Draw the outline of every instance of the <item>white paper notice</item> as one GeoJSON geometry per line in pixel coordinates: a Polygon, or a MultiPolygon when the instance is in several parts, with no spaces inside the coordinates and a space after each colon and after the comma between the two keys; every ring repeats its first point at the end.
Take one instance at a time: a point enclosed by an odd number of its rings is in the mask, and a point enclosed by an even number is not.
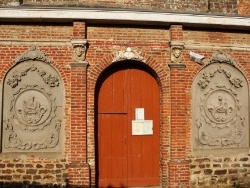
{"type": "Polygon", "coordinates": [[[144,108],[135,108],[135,119],[138,120],[144,120],[144,108]]]}
{"type": "Polygon", "coordinates": [[[132,135],[153,135],[153,120],[132,120],[132,135]]]}

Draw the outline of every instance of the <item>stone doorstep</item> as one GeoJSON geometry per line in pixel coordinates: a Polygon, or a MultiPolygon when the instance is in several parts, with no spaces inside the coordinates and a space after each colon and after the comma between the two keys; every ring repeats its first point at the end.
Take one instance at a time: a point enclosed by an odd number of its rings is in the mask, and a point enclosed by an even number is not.
{"type": "Polygon", "coordinates": [[[161,188],[161,186],[136,186],[134,187],[126,187],[129,188],[161,188]]]}

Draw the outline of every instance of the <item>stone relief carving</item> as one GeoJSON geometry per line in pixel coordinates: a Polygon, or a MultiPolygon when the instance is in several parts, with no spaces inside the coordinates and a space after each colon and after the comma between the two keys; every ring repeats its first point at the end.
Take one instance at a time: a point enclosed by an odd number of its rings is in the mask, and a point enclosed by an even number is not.
{"type": "Polygon", "coordinates": [[[71,42],[73,46],[73,57],[74,61],[79,62],[83,62],[86,58],[87,44],[87,40],[82,40],[78,39],[80,40],[72,40],[71,42]]]}
{"type": "Polygon", "coordinates": [[[42,152],[46,151],[51,152],[56,152],[61,150],[60,136],[62,132],[61,124],[62,120],[63,92],[62,85],[59,74],[49,64],[42,52],[36,50],[36,48],[32,48],[30,51],[26,51],[23,55],[21,55],[16,66],[10,69],[4,80],[3,91],[3,127],[2,131],[3,137],[3,152],[42,152]]]}
{"type": "Polygon", "coordinates": [[[214,63],[225,63],[235,66],[236,63],[234,59],[228,55],[228,54],[221,50],[218,51],[212,55],[212,56],[209,60],[209,61],[208,65],[214,63]]]}
{"type": "Polygon", "coordinates": [[[244,139],[245,133],[244,129],[246,128],[245,119],[242,115],[241,111],[241,107],[239,104],[239,100],[237,97],[237,93],[231,89],[227,88],[224,86],[216,86],[218,87],[212,88],[201,97],[200,106],[200,112],[201,118],[197,118],[196,121],[199,136],[197,137],[202,144],[212,146],[225,146],[229,145],[238,144],[244,139]],[[213,129],[222,133],[221,135],[217,132],[218,137],[213,138],[212,133],[213,135],[213,129]]]}
{"type": "Polygon", "coordinates": [[[11,148],[16,148],[22,150],[26,150],[31,149],[32,145],[29,142],[23,143],[22,142],[18,137],[16,133],[14,132],[12,124],[10,123],[9,119],[5,120],[3,122],[5,133],[4,135],[5,139],[4,146],[6,149],[11,148]]]}
{"type": "Polygon", "coordinates": [[[35,124],[39,122],[42,118],[46,112],[48,107],[44,105],[40,105],[42,104],[36,99],[38,99],[37,96],[32,96],[28,98],[23,100],[21,105],[20,103],[18,107],[15,107],[17,112],[15,113],[18,114],[20,119],[24,120],[25,123],[30,124],[35,124]]]}
{"type": "Polygon", "coordinates": [[[134,51],[129,47],[124,51],[119,51],[115,56],[113,60],[113,62],[115,62],[125,60],[132,60],[143,61],[143,57],[138,53],[135,51],[134,51]]]}
{"type": "Polygon", "coordinates": [[[14,118],[18,121],[20,126],[24,129],[27,129],[33,131],[40,129],[41,130],[42,129],[49,124],[55,116],[56,106],[55,102],[55,98],[50,92],[45,90],[45,88],[41,88],[37,85],[29,86],[29,85],[24,88],[20,88],[17,92],[13,94],[13,99],[11,100],[10,113],[11,113],[13,118],[14,118]]]}
{"type": "Polygon", "coordinates": [[[45,138],[42,142],[38,143],[34,143],[33,146],[36,150],[40,149],[53,148],[58,144],[59,140],[59,134],[61,127],[61,120],[59,120],[57,119],[54,126],[54,130],[50,133],[48,137],[45,138]]]}
{"type": "Polygon", "coordinates": [[[219,124],[223,122],[226,127],[227,123],[226,125],[225,123],[229,121],[233,118],[236,113],[237,110],[236,109],[235,99],[234,99],[233,95],[226,90],[216,90],[215,92],[209,93],[207,98],[206,101],[206,106],[205,111],[207,115],[208,118],[214,122],[216,122],[215,126],[217,125],[221,125],[219,124]]]}
{"type": "Polygon", "coordinates": [[[43,70],[38,68],[33,63],[31,66],[20,71],[15,71],[12,76],[12,78],[9,78],[7,82],[7,84],[11,85],[14,89],[17,86],[20,81],[21,81],[22,77],[27,76],[28,72],[30,71],[32,72],[37,71],[37,72],[43,79],[43,81],[51,87],[54,87],[59,86],[59,78],[57,76],[46,73],[47,72],[43,70]]]}
{"type": "Polygon", "coordinates": [[[49,58],[35,46],[30,46],[32,47],[21,55],[22,56],[17,57],[15,61],[17,64],[25,61],[31,60],[38,61],[42,61],[46,63],[50,63],[51,62],[50,58],[49,58]]]}
{"type": "Polygon", "coordinates": [[[183,47],[181,46],[172,46],[171,49],[171,62],[174,63],[181,63],[183,55],[182,54],[183,47]]]}
{"type": "Polygon", "coordinates": [[[231,73],[224,69],[220,66],[217,66],[219,67],[215,69],[208,73],[206,72],[203,73],[202,78],[198,81],[198,85],[202,88],[203,88],[203,89],[207,87],[210,81],[210,79],[214,77],[216,73],[224,73],[229,80],[231,84],[238,88],[238,87],[242,87],[242,80],[238,79],[240,78],[234,77],[233,77],[231,73]]]}
{"type": "Polygon", "coordinates": [[[197,76],[193,84],[193,110],[194,124],[196,125],[193,130],[193,140],[195,148],[205,148],[236,147],[244,147],[248,146],[249,140],[249,134],[248,136],[249,129],[246,125],[250,124],[248,116],[249,109],[248,105],[249,101],[248,89],[248,85],[244,75],[236,68],[234,60],[226,54],[220,51],[214,54],[205,68],[203,68],[197,76]]]}
{"type": "Polygon", "coordinates": [[[42,149],[53,148],[58,144],[59,140],[59,136],[61,125],[61,121],[59,120],[55,123],[54,128],[42,142],[23,141],[21,137],[20,139],[17,134],[15,132],[13,128],[13,125],[11,124],[9,118],[8,120],[4,120],[5,138],[6,142],[5,140],[4,147],[7,149],[12,148],[20,150],[28,150],[33,149],[38,150],[42,149]]]}

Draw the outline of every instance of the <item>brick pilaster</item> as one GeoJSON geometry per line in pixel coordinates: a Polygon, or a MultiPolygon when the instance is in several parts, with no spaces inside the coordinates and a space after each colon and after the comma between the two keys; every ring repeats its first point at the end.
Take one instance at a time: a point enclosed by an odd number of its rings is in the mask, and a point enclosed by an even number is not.
{"type": "MultiPolygon", "coordinates": [[[[182,63],[182,58],[179,63],[169,63],[170,71],[170,78],[171,100],[171,127],[170,152],[169,173],[169,184],[170,188],[189,184],[189,163],[186,159],[186,134],[187,136],[186,129],[186,92],[185,94],[186,65],[182,63]]],[[[183,34],[182,25],[171,25],[170,31],[171,45],[178,46],[183,50],[183,34]]]]}
{"type": "Polygon", "coordinates": [[[170,38],[171,42],[176,41],[183,41],[183,26],[181,25],[171,25],[170,30],[170,38]]]}
{"type": "Polygon", "coordinates": [[[85,61],[86,47],[86,31],[85,22],[75,21],[73,24],[73,37],[72,41],[73,47],[73,54],[75,54],[74,47],[78,46],[82,51],[83,55],[77,56],[73,56],[75,62],[70,63],[71,69],[71,128],[71,140],[69,164],[67,166],[68,171],[69,183],[70,187],[90,187],[90,168],[87,162],[87,107],[87,70],[88,62],[85,61]]]}
{"type": "Polygon", "coordinates": [[[89,166],[87,163],[87,158],[86,154],[87,148],[87,131],[86,108],[87,102],[86,95],[87,97],[86,90],[87,69],[88,63],[86,62],[79,63],[71,63],[71,122],[71,150],[70,163],[68,166],[69,180],[69,184],[71,185],[83,187],[88,186],[89,180],[89,166]]]}
{"type": "Polygon", "coordinates": [[[85,39],[86,37],[86,29],[85,22],[76,21],[74,22],[73,23],[73,39],[85,39]]]}
{"type": "Polygon", "coordinates": [[[67,165],[68,172],[69,178],[69,179],[68,183],[70,187],[76,187],[81,188],[90,187],[90,168],[88,164],[86,163],[71,163],[67,165]]]}
{"type": "Polygon", "coordinates": [[[189,165],[190,167],[190,162],[185,160],[181,161],[180,160],[178,161],[170,161],[169,164],[169,186],[170,188],[185,187],[189,187],[190,172],[189,165]]]}
{"type": "Polygon", "coordinates": [[[185,152],[186,146],[186,117],[185,113],[186,113],[185,109],[186,107],[185,84],[185,67],[187,67],[183,64],[169,64],[169,65],[171,69],[170,75],[171,81],[171,114],[171,148],[170,152],[171,160],[174,159],[174,160],[179,159],[185,159],[186,155],[186,150],[185,152]]]}

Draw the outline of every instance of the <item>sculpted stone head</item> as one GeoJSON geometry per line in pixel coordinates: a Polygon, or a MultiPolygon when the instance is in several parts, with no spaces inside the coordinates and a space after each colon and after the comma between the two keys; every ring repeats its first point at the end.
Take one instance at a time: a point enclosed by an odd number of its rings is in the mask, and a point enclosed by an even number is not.
{"type": "Polygon", "coordinates": [[[179,46],[173,46],[171,49],[171,59],[172,63],[180,63],[182,59],[182,52],[183,48],[179,46]]]}

